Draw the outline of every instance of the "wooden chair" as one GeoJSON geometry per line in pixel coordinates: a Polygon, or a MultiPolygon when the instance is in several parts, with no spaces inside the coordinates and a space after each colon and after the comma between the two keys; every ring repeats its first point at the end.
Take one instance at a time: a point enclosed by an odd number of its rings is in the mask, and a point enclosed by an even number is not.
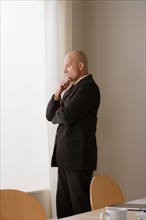
{"type": "Polygon", "coordinates": [[[90,195],[91,209],[93,210],[103,208],[107,206],[116,204],[124,202],[124,197],[118,185],[112,178],[112,177],[104,175],[97,175],[93,177],[90,186],[90,195]]]}
{"type": "Polygon", "coordinates": [[[27,193],[17,190],[7,189],[3,189],[5,190],[0,190],[0,220],[46,220],[47,218],[46,214],[42,206],[41,205],[35,198],[31,196],[27,193]]]}

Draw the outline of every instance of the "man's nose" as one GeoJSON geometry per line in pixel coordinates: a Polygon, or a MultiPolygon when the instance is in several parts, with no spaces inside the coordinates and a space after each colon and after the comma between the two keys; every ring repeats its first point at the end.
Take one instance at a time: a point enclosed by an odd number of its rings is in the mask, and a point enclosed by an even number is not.
{"type": "Polygon", "coordinates": [[[67,69],[65,67],[64,69],[64,73],[67,73],[67,69]]]}

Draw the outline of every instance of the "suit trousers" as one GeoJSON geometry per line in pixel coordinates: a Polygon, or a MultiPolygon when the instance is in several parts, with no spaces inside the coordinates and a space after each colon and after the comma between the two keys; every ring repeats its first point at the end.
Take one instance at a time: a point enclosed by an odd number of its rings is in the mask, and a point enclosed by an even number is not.
{"type": "Polygon", "coordinates": [[[58,170],[58,176],[57,193],[56,197],[57,217],[61,218],[89,211],[91,210],[90,201],[90,185],[93,173],[93,171],[87,171],[69,170],[65,170],[59,167],[58,170]]]}

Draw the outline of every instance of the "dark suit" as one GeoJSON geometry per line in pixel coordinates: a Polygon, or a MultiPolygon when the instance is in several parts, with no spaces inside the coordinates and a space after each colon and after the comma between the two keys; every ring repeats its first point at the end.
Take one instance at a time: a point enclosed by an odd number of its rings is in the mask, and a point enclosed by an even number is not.
{"type": "MultiPolygon", "coordinates": [[[[46,116],[47,120],[51,121],[55,124],[59,124],[56,135],[55,145],[52,160],[52,166],[57,166],[61,169],[66,170],[65,176],[69,170],[73,172],[82,171],[89,172],[89,179],[91,180],[92,176],[91,173],[96,169],[97,157],[97,150],[95,133],[96,131],[97,117],[97,113],[100,103],[100,92],[98,87],[94,81],[92,75],[88,75],[88,76],[79,81],[79,82],[66,92],[61,100],[56,100],[52,97],[48,104],[46,112],[46,116]]],[[[88,179],[88,189],[90,182],[88,179]]],[[[88,208],[82,211],[88,211],[88,208]]]]}

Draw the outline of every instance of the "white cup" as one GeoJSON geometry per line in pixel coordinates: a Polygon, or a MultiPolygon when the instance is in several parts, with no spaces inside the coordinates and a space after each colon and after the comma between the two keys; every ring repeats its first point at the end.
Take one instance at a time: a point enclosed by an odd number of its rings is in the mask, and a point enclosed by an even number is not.
{"type": "Polygon", "coordinates": [[[106,216],[106,220],[126,220],[127,218],[127,209],[123,208],[113,209],[115,208],[106,208],[106,211],[101,213],[100,214],[100,220],[101,220],[105,219],[104,217],[106,216]]]}

